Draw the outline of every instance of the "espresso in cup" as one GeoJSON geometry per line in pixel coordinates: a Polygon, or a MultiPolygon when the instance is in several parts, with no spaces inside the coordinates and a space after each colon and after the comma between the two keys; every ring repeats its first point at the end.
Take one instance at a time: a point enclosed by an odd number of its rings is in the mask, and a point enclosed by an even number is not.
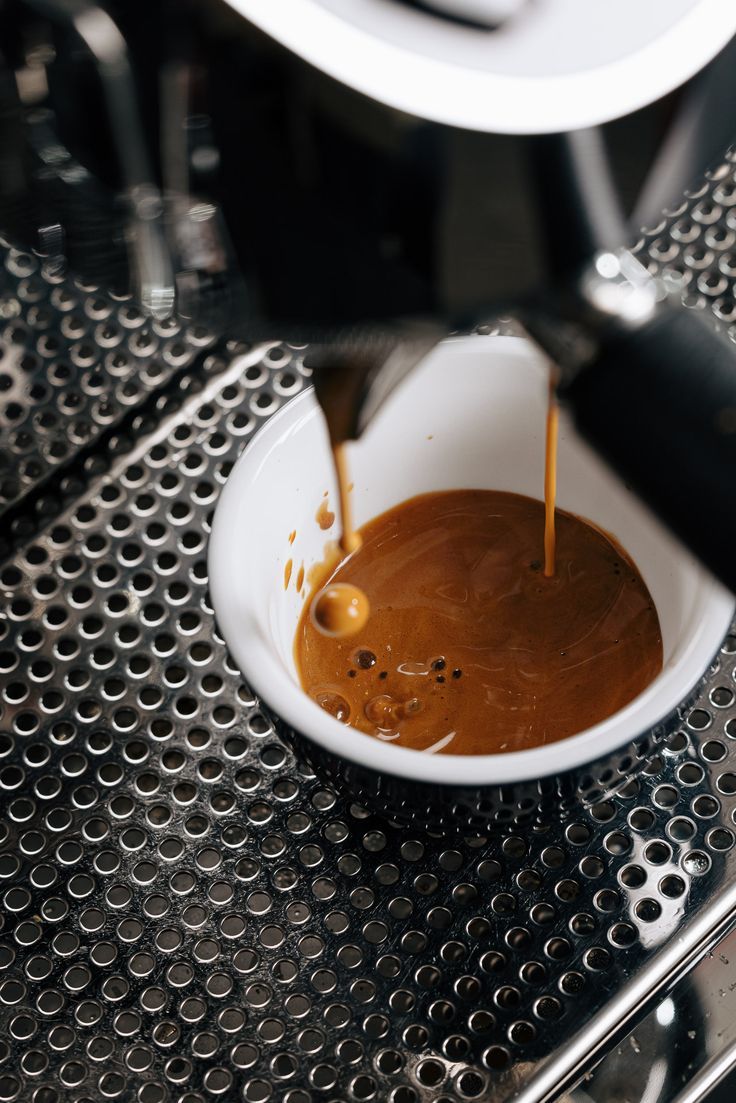
{"type": "Polygon", "coordinates": [[[295,637],[295,660],[303,689],[335,718],[383,741],[425,752],[459,754],[490,754],[522,750],[562,740],[611,716],[644,690],[662,670],[662,641],[656,608],[641,575],[625,550],[603,531],[564,510],[555,511],[555,574],[546,576],[544,559],[545,503],[522,495],[491,490],[455,490],[420,495],[391,509],[360,528],[361,546],[338,565],[320,595],[337,586],[369,597],[370,613],[356,632],[327,634],[314,616],[315,601],[307,601],[295,637]]]}
{"type": "MultiPolygon", "coordinates": [[[[543,503],[521,494],[489,490],[456,490],[418,495],[353,531],[345,446],[335,433],[329,403],[324,409],[332,443],[342,532],[312,573],[312,589],[295,633],[294,656],[302,687],[320,706],[338,720],[380,740],[424,752],[460,755],[510,753],[557,742],[605,720],[640,694],[663,669],[663,646],[658,616],[651,595],[633,561],[611,536],[576,516],[556,509],[558,416],[553,378],[548,389],[543,503]]],[[[315,519],[325,528],[324,503],[315,519]]]]}

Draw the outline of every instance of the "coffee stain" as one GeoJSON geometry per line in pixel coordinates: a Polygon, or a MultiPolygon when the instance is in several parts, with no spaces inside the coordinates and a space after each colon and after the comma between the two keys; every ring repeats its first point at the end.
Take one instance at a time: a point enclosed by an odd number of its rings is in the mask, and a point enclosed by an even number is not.
{"type": "Polygon", "coordinates": [[[336,540],[330,540],[325,543],[321,559],[311,564],[306,571],[306,579],[312,596],[325,584],[336,569],[343,557],[336,540]]]}
{"type": "Polygon", "coordinates": [[[293,567],[293,562],[290,558],[285,564],[284,573],[284,590],[287,590],[289,585],[292,573],[293,567]]]}
{"type": "Polygon", "coordinates": [[[324,498],[322,499],[315,515],[315,519],[322,530],[328,530],[334,524],[335,518],[335,513],[329,510],[329,506],[328,499],[324,498]]]}

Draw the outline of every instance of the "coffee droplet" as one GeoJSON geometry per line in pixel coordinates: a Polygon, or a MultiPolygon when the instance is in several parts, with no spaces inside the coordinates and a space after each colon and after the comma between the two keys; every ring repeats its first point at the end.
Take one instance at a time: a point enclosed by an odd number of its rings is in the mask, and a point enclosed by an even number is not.
{"type": "Polygon", "coordinates": [[[398,702],[388,694],[380,694],[369,699],[364,706],[364,715],[368,721],[382,731],[390,731],[395,727],[398,709],[397,708],[398,702]]]}
{"type": "Polygon", "coordinates": [[[350,706],[346,699],[339,694],[331,690],[319,689],[310,691],[310,694],[319,706],[340,722],[347,723],[350,717],[350,706]]]}
{"type": "Polygon", "coordinates": [[[317,594],[311,605],[310,613],[314,625],[323,635],[335,638],[353,635],[364,627],[368,619],[370,609],[367,597],[360,589],[348,583],[333,583],[328,585],[317,594]]]}
{"type": "Polygon", "coordinates": [[[423,705],[421,700],[416,697],[412,697],[402,703],[400,707],[400,712],[402,717],[406,717],[414,715],[422,711],[423,705]]]}
{"type": "Polygon", "coordinates": [[[377,728],[379,732],[393,731],[400,722],[421,712],[423,708],[423,704],[416,696],[403,701],[398,700],[388,694],[379,694],[372,697],[365,702],[363,711],[367,720],[377,728]]]}
{"type": "Polygon", "coordinates": [[[365,649],[358,649],[353,656],[353,660],[358,667],[364,670],[370,669],[376,664],[377,660],[375,655],[372,651],[365,649]]]}

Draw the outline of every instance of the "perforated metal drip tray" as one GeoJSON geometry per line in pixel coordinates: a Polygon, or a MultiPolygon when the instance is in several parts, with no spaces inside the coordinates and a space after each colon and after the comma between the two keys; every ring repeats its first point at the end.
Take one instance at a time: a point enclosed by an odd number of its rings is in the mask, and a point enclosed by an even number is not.
{"type": "Polygon", "coordinates": [[[0,510],[13,505],[28,492],[42,483],[80,451],[94,446],[127,413],[139,408],[145,399],[191,363],[197,353],[213,344],[213,336],[200,329],[185,330],[174,320],[151,322],[129,298],[121,298],[43,272],[35,258],[12,251],[0,242],[3,272],[0,287],[0,510]]]}
{"type": "MultiPolygon", "coordinates": [[[[435,1101],[557,1098],[610,1050],[610,1058],[584,1087],[585,1099],[626,1072],[634,1086],[615,1097],[637,1099],[658,1052],[667,1054],[654,1099],[668,1099],[716,1052],[703,1030],[706,985],[677,986],[673,1015],[645,1020],[649,1051],[614,1044],[727,929],[736,902],[734,830],[736,799],[735,636],[728,639],[699,703],[642,778],[608,803],[539,835],[452,841],[399,831],[339,797],[295,763],[234,666],[215,627],[207,593],[206,545],[212,510],[234,459],[263,419],[306,384],[299,353],[276,348],[228,360],[206,359],[180,392],[196,391],[154,428],[144,419],[128,449],[110,448],[100,476],[89,464],[75,501],[23,542],[32,522],[16,517],[13,538],[21,545],[0,572],[6,602],[0,644],[2,691],[0,863],[0,1101],[181,1101],[435,1101]]],[[[721,172],[708,188],[671,217],[670,251],[680,256],[686,293],[725,297],[704,275],[702,254],[720,271],[734,238],[727,206],[736,194],[721,172]],[[721,238],[696,210],[711,210],[719,187],[721,238]],[[705,241],[689,260],[695,230],[705,241]]],[[[726,1004],[733,987],[725,953],[715,998],[726,1004]]],[[[662,234],[647,244],[651,255],[664,249],[662,234]]]]}
{"type": "Polygon", "coordinates": [[[241,1092],[246,1100],[387,1099],[498,1097],[529,1079],[538,1063],[564,1046],[587,1018],[616,998],[627,979],[682,933],[687,916],[716,898],[732,864],[736,714],[731,674],[733,639],[689,723],[624,795],[543,836],[461,842],[406,835],[350,806],[298,768],[269,725],[214,630],[206,589],[205,548],[212,507],[235,455],[263,417],[304,382],[298,362],[276,349],[256,366],[242,361],[212,383],[28,547],[0,575],[8,600],[0,663],[4,673],[2,874],[5,935],[0,953],[4,1046],[0,1099],[121,1098],[196,1100],[241,1092]]]}

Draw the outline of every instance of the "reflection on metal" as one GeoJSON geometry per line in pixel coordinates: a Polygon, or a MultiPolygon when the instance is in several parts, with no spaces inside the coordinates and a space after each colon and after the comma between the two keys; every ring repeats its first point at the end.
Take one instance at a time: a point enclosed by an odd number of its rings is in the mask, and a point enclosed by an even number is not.
{"type": "Polygon", "coordinates": [[[736,1042],[732,1042],[711,1059],[683,1091],[679,1093],[673,1103],[701,1103],[708,1098],[709,1093],[725,1080],[736,1066],[736,1042]]]}

